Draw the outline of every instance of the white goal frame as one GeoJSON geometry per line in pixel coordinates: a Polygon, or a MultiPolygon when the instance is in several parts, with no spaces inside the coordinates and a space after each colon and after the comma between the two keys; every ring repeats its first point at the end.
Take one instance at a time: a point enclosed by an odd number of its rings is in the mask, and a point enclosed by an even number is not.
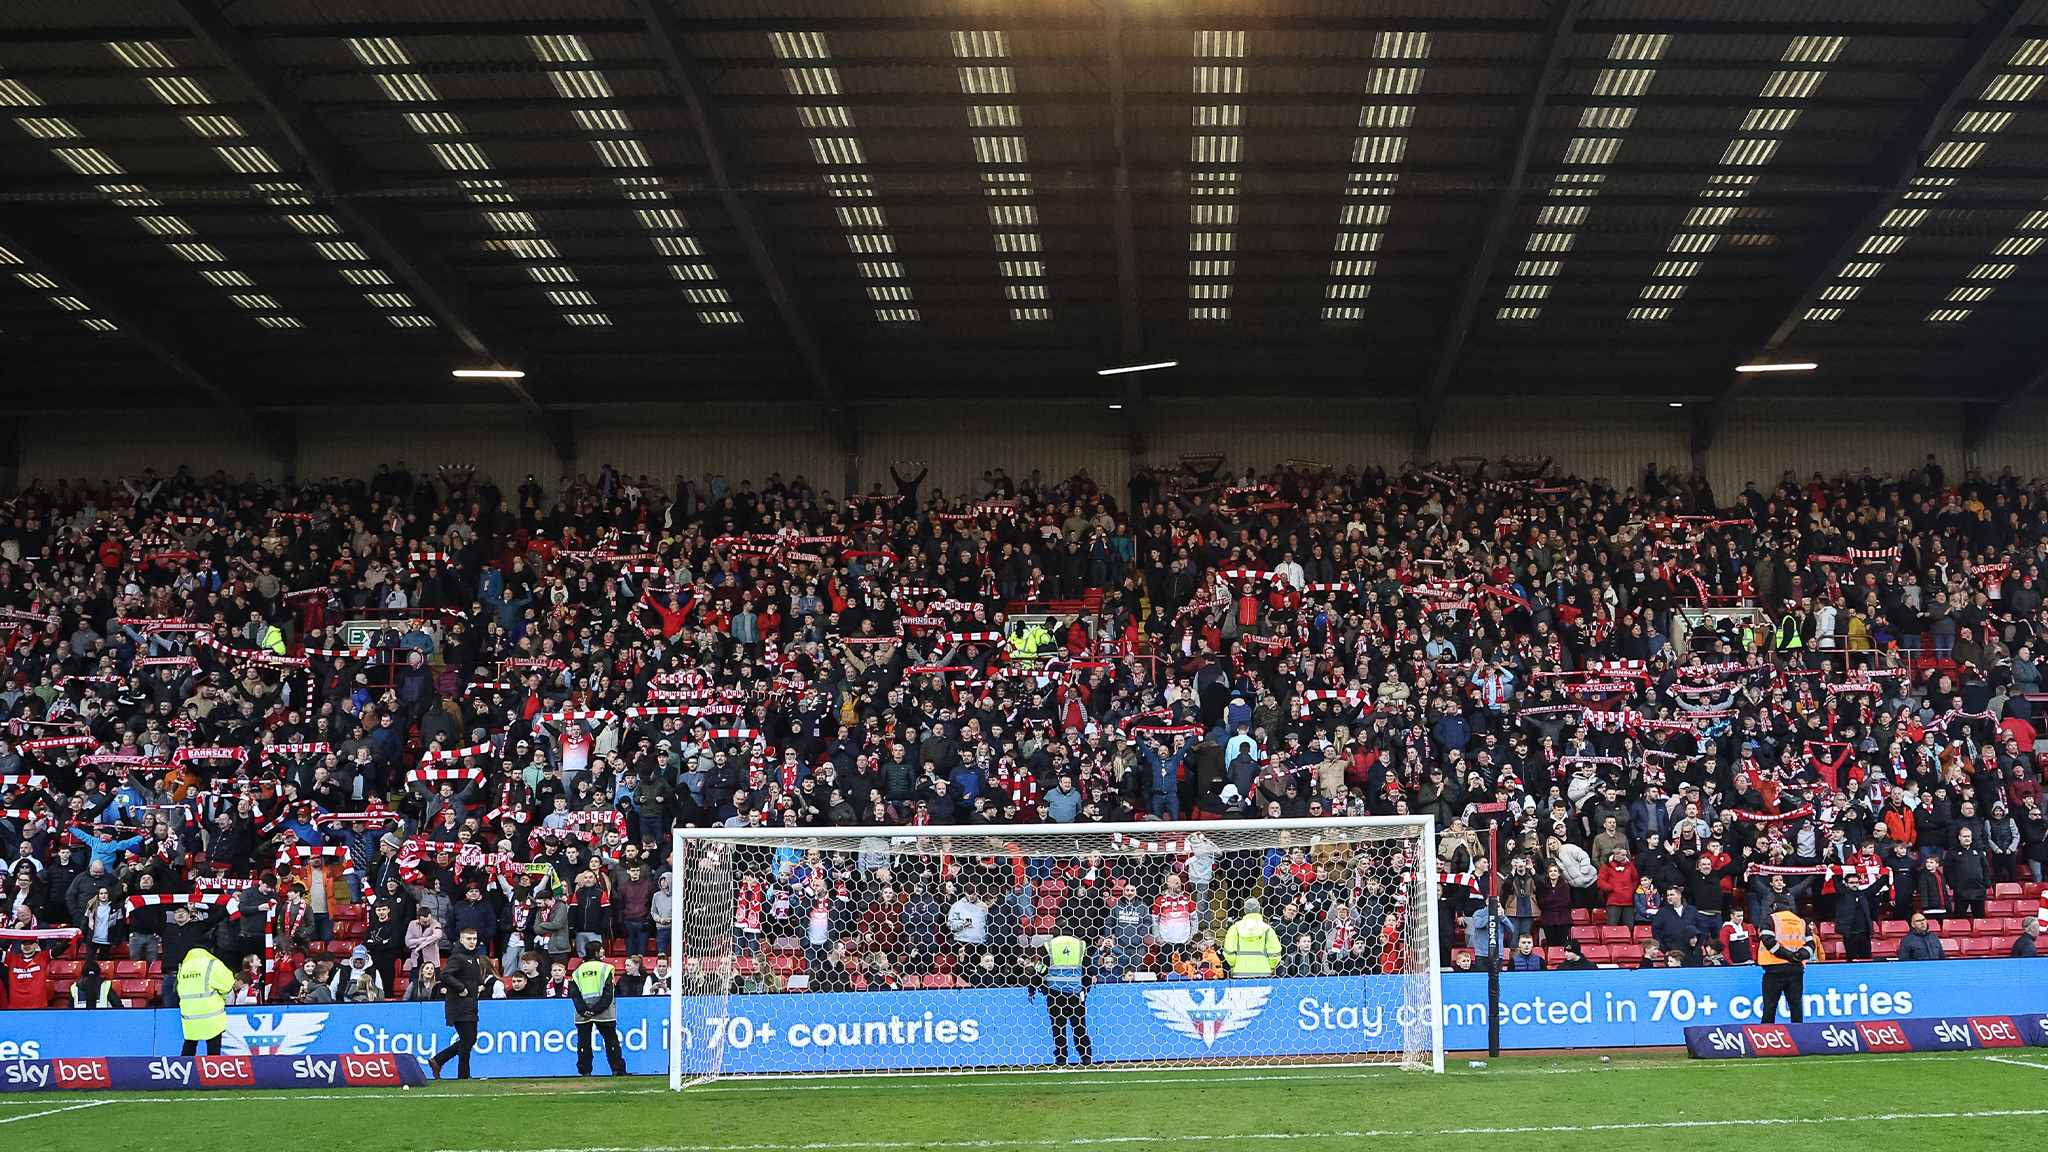
{"type": "MultiPolygon", "coordinates": [[[[1426,972],[1408,973],[1427,976],[1430,1072],[1441,1075],[1445,1070],[1441,931],[1434,879],[1439,875],[1434,815],[1240,821],[1152,821],[1078,824],[808,827],[804,828],[673,828],[669,869],[674,910],[666,942],[670,963],[669,1009],[665,1045],[671,1090],[682,1091],[687,1082],[684,1066],[683,976],[686,958],[687,877],[682,873],[691,841],[742,844],[870,837],[936,839],[998,835],[1023,842],[1061,837],[1122,835],[1142,842],[1198,833],[1317,831],[1338,827],[1403,829],[1414,838],[1415,872],[1427,894],[1421,916],[1426,937],[1426,972]]],[[[905,1069],[812,1073],[718,1073],[719,1078],[793,1078],[807,1076],[867,1075],[872,1076],[999,1074],[1009,1069],[905,1069]]],[[[1259,1066],[1278,1067],[1333,1063],[1328,1060],[1295,1059],[1284,1055],[1260,1058],[1259,1066]]],[[[1159,1069],[1154,1062],[1097,1065],[1096,1072],[1159,1069]]],[[[1044,1071],[1037,1068],[1018,1068],[1016,1072],[1044,1071]]]]}

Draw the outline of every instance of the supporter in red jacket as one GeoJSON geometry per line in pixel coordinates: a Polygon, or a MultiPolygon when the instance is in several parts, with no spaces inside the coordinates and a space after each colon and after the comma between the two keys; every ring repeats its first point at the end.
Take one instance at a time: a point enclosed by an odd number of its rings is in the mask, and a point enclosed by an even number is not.
{"type": "Polygon", "coordinates": [[[49,990],[49,961],[38,940],[32,938],[21,942],[17,951],[8,952],[4,968],[6,983],[5,1008],[12,1010],[48,1008],[49,990]]]}
{"type": "Polygon", "coordinates": [[[1638,872],[1626,849],[1617,849],[1607,863],[1602,865],[1596,885],[1606,896],[1608,925],[1633,925],[1635,920],[1635,892],[1638,885],[1638,872]]]}

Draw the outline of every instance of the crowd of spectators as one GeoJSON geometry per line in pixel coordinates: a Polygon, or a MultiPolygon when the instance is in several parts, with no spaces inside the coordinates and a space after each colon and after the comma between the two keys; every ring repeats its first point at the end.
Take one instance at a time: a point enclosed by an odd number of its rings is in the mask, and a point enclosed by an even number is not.
{"type": "Polygon", "coordinates": [[[1553,476],[1537,462],[1343,470],[1297,461],[1266,473],[1205,456],[1138,473],[1125,490],[990,470],[966,493],[937,492],[915,461],[891,466],[891,484],[844,500],[795,480],[583,475],[506,490],[463,469],[278,485],[187,473],[27,485],[0,509],[0,855],[8,1006],[160,997],[154,976],[203,943],[242,967],[241,1001],[431,998],[436,963],[463,927],[481,932],[493,996],[557,995],[583,941],[608,942],[634,992],[735,988],[1021,981],[1018,943],[1053,928],[1085,931],[1100,978],[1218,976],[1214,934],[1254,894],[1286,933],[1288,971],[1375,972],[1398,961],[1400,859],[1225,851],[1013,863],[995,849],[977,863],[794,853],[752,861],[736,875],[735,955],[666,970],[669,828],[717,825],[835,829],[1424,814],[1438,821],[1443,958],[1487,962],[1488,834],[1497,837],[1503,962],[1519,968],[1606,961],[1723,964],[1752,956],[1748,926],[1780,890],[1828,926],[1845,958],[1942,956],[1919,919],[1986,925],[2032,955],[2035,905],[2048,848],[2035,750],[2047,491],[2012,474],[1951,476],[1933,458],[1898,475],[1792,476],[1718,500],[1703,478],[1650,468],[1633,484],[1553,476]]]}

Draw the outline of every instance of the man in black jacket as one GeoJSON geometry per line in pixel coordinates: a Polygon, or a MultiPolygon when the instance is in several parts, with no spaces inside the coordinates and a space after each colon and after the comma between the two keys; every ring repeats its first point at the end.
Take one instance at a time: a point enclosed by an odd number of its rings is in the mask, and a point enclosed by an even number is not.
{"type": "Polygon", "coordinates": [[[274,878],[268,874],[258,876],[256,885],[241,891],[237,898],[237,908],[239,915],[234,963],[239,964],[242,957],[263,952],[269,911],[265,906],[273,903],[276,895],[274,878]]]}
{"type": "Polygon", "coordinates": [[[364,944],[385,988],[393,988],[397,961],[406,951],[404,943],[405,924],[398,919],[390,902],[382,901],[377,904],[367,928],[364,944]]]}
{"type": "MultiPolygon", "coordinates": [[[[198,916],[193,915],[195,905],[180,903],[171,906],[170,916],[160,932],[162,972],[174,974],[192,948],[209,945],[215,930],[212,918],[212,906],[198,906],[205,910],[198,916]]],[[[175,977],[161,981],[164,1007],[173,1008],[179,1004],[175,977]]]]}
{"type": "Polygon", "coordinates": [[[1950,850],[1943,864],[1943,870],[1954,900],[1953,913],[1958,916],[1980,918],[1984,917],[1987,892],[1990,886],[1989,862],[1971,827],[1964,825],[1956,829],[1957,846],[1950,850]]]}
{"type": "Polygon", "coordinates": [[[431,1059],[429,1065],[436,1079],[440,1079],[443,1066],[452,1058],[458,1062],[458,1079],[471,1079],[470,1056],[478,1035],[478,1001],[483,979],[477,956],[479,934],[475,928],[465,928],[458,935],[458,947],[446,958],[439,978],[445,991],[444,1019],[456,1032],[456,1039],[431,1059]]]}

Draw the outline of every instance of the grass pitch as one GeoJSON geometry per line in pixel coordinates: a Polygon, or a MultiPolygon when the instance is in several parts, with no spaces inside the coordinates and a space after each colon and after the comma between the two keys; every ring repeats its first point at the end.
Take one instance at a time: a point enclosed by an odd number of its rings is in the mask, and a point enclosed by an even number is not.
{"type": "Polygon", "coordinates": [[[1062,1073],[720,1082],[673,1094],[657,1078],[436,1083],[423,1089],[250,1093],[12,1095],[0,1098],[0,1146],[53,1152],[170,1149],[212,1152],[556,1152],[880,1152],[886,1150],[1098,1148],[1132,1152],[1186,1148],[1336,1149],[1371,1141],[1413,1152],[1501,1146],[1525,1150],[1717,1150],[1765,1141],[1861,1152],[2038,1149],[2048,1134],[2048,1052],[2022,1049],[2010,1052],[1695,1062],[1681,1057],[1503,1058],[1475,1070],[1459,1059],[1445,1077],[1374,1068],[1076,1071],[1062,1073]]]}

